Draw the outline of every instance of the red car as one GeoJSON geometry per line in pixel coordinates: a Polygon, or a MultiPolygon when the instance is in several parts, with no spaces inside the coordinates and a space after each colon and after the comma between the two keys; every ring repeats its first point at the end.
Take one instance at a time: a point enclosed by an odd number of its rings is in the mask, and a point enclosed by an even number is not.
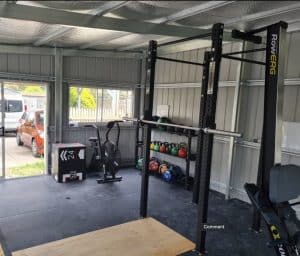
{"type": "Polygon", "coordinates": [[[31,147],[33,156],[38,157],[44,155],[44,111],[42,110],[34,110],[36,111],[32,111],[24,112],[20,120],[19,119],[20,124],[17,129],[16,141],[19,146],[25,145],[26,146],[31,147]]]}

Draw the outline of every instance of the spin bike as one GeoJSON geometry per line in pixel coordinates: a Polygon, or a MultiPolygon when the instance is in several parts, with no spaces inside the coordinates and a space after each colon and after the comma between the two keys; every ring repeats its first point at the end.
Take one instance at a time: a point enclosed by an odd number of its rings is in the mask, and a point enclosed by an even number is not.
{"type": "Polygon", "coordinates": [[[278,256],[293,256],[300,255],[300,221],[297,216],[296,211],[291,207],[300,204],[300,202],[290,203],[289,201],[297,199],[300,195],[300,167],[295,165],[277,165],[271,169],[270,174],[269,197],[257,186],[258,185],[246,183],[245,186],[246,191],[256,211],[258,211],[266,223],[267,224],[267,228],[270,234],[271,240],[268,244],[268,246],[273,247],[278,256]]]}
{"type": "Polygon", "coordinates": [[[103,176],[97,180],[98,184],[121,181],[122,177],[116,175],[119,170],[119,165],[121,158],[121,154],[119,148],[120,128],[119,123],[124,121],[115,120],[108,122],[106,126],[107,130],[105,136],[105,140],[102,145],[101,139],[100,132],[99,128],[95,125],[89,126],[87,127],[92,127],[96,129],[97,137],[90,137],[89,140],[93,149],[93,155],[89,169],[93,169],[102,173],[103,173],[103,176]],[[116,125],[117,129],[117,133],[115,142],[112,142],[109,137],[112,130],[116,125]]]}

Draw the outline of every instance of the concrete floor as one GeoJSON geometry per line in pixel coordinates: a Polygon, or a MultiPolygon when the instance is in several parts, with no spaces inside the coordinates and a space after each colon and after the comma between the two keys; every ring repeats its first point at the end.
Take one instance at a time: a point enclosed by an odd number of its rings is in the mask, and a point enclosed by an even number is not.
{"type": "MultiPolygon", "coordinates": [[[[137,219],[139,218],[140,176],[136,170],[132,169],[120,170],[123,182],[98,185],[93,176],[83,182],[77,183],[60,184],[55,182],[52,177],[46,176],[33,177],[22,179],[7,180],[0,182],[1,197],[0,204],[0,243],[10,251],[14,251],[76,235],[137,219]]],[[[211,191],[209,207],[209,224],[225,224],[225,230],[207,232],[207,248],[209,255],[252,256],[275,256],[273,249],[267,247],[265,243],[269,240],[265,231],[259,234],[249,230],[252,213],[250,205],[234,199],[225,202],[223,195],[211,191]]],[[[196,236],[196,226],[197,205],[191,203],[192,192],[184,190],[181,186],[168,184],[157,178],[151,176],[149,191],[149,215],[188,238],[194,241],[196,236]]]]}
{"type": "MultiPolygon", "coordinates": [[[[7,134],[5,138],[4,137],[5,143],[5,162],[6,168],[16,167],[31,163],[39,162],[42,159],[34,157],[33,156],[30,148],[25,146],[18,146],[16,142],[16,139],[15,134],[7,134]]],[[[2,137],[0,140],[0,163],[2,163],[2,137]]]]}

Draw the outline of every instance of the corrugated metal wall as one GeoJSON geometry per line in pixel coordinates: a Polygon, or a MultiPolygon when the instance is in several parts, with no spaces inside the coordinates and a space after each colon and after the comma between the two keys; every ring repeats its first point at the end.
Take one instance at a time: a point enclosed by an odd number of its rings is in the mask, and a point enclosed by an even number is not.
{"type": "MultiPolygon", "coordinates": [[[[15,74],[16,78],[21,75],[31,75],[43,77],[48,76],[50,77],[54,75],[54,57],[52,56],[33,55],[23,54],[6,54],[0,53],[0,73],[5,74],[3,73],[15,74]]],[[[4,76],[4,78],[6,77],[8,76],[4,76]]]]}
{"type": "MultiPolygon", "coordinates": [[[[86,57],[82,56],[78,57],[65,56],[63,59],[63,80],[64,92],[63,109],[68,109],[68,99],[67,95],[68,91],[68,84],[80,84],[84,86],[108,86],[111,88],[136,88],[140,82],[141,64],[139,59],[125,58],[114,58],[86,57]]],[[[55,79],[55,66],[54,56],[48,56],[21,54],[2,54],[0,56],[0,78],[4,79],[38,81],[36,82],[44,81],[49,82],[49,95],[48,99],[51,101],[48,105],[50,109],[49,124],[49,143],[54,143],[53,129],[54,121],[54,114],[55,83],[53,82],[55,79]]],[[[64,111],[65,116],[63,117],[64,123],[63,142],[80,142],[89,146],[88,137],[95,135],[91,132],[87,131],[83,128],[67,128],[68,120],[67,115],[68,111],[64,111]]],[[[134,156],[134,145],[128,143],[128,138],[132,138],[129,141],[134,141],[134,128],[126,127],[122,127],[122,131],[120,141],[120,148],[123,154],[124,163],[127,164],[131,161],[133,164],[134,156]]],[[[51,154],[51,148],[49,144],[49,156],[51,154]]]]}
{"type": "MultiPolygon", "coordinates": [[[[134,86],[140,83],[140,60],[136,59],[122,58],[114,58],[86,57],[82,56],[78,57],[66,56],[63,59],[63,79],[67,82],[73,82],[85,84],[92,82],[99,85],[103,82],[109,82],[118,83],[118,86],[126,85],[127,87],[134,86]]],[[[49,81],[54,79],[54,56],[31,55],[25,54],[6,54],[0,53],[0,75],[4,78],[13,78],[14,74],[16,79],[28,75],[32,80],[45,81],[43,80],[49,81]]]]}
{"type": "Polygon", "coordinates": [[[120,58],[108,58],[78,57],[63,57],[63,63],[64,61],[63,68],[64,80],[68,80],[71,81],[75,80],[83,82],[91,81],[98,82],[119,82],[122,84],[126,84],[129,86],[135,86],[140,83],[140,61],[136,59],[120,58]]]}
{"type": "MultiPolygon", "coordinates": [[[[234,166],[231,184],[231,196],[239,198],[243,200],[247,200],[243,187],[244,183],[250,181],[255,182],[257,173],[259,146],[257,142],[261,137],[263,112],[263,105],[264,89],[260,80],[264,79],[264,67],[257,65],[245,64],[245,75],[243,78],[244,83],[241,93],[241,105],[238,123],[239,131],[243,133],[244,137],[250,143],[242,143],[236,144],[235,149],[234,166]]],[[[155,88],[155,97],[154,112],[156,115],[157,105],[169,105],[170,109],[169,113],[170,117],[174,122],[192,125],[197,125],[199,112],[200,98],[200,88],[193,84],[191,88],[185,88],[183,83],[193,83],[197,82],[201,85],[202,72],[201,67],[177,63],[158,61],[156,81],[160,88],[155,88]]],[[[285,78],[290,79],[289,85],[286,85],[284,91],[284,121],[296,122],[300,122],[300,87],[297,81],[300,77],[299,61],[300,57],[298,46],[300,43],[300,32],[288,34],[288,44],[289,48],[286,65],[286,73],[285,78]]],[[[234,83],[230,82],[236,79],[236,75],[238,62],[223,59],[220,80],[221,80],[218,100],[216,121],[218,129],[230,129],[234,94],[234,83]]],[[[225,192],[225,185],[228,162],[228,139],[217,137],[214,143],[214,149],[212,171],[211,186],[218,191],[225,192]]],[[[169,55],[167,57],[202,62],[205,49],[196,50],[169,55]]],[[[167,135],[157,132],[153,132],[153,136],[155,140],[178,142],[186,140],[182,137],[174,135],[167,135]]],[[[289,152],[283,152],[283,162],[300,164],[300,157],[297,153],[289,152]]],[[[185,166],[183,161],[156,153],[156,156],[184,167],[185,166]]],[[[223,52],[236,51],[239,47],[238,43],[224,45],[223,52]]],[[[245,57],[260,60],[264,59],[262,53],[252,53],[245,57]]],[[[194,163],[190,166],[193,170],[194,163]]]]}

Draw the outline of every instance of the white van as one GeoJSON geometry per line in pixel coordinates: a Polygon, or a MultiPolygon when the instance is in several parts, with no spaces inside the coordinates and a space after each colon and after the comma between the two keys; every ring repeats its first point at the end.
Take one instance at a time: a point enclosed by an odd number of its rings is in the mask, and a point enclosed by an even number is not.
{"type": "MultiPolygon", "coordinates": [[[[24,103],[22,95],[18,92],[13,90],[8,89],[4,89],[4,112],[5,110],[4,122],[5,132],[16,132],[17,128],[19,124],[19,121],[25,109],[24,103]]],[[[1,110],[1,106],[0,104],[0,108],[1,110]]]]}

